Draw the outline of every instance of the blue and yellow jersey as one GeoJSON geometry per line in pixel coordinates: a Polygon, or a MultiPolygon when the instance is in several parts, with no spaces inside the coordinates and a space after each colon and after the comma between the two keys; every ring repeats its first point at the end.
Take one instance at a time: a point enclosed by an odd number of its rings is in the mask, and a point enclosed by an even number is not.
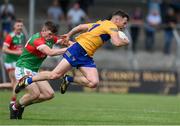
{"type": "Polygon", "coordinates": [[[88,24],[89,28],[87,32],[81,34],[74,39],[86,50],[86,51],[88,55],[92,57],[97,49],[103,45],[104,43],[105,42],[109,40],[110,38],[110,34],[112,34],[112,32],[116,32],[118,29],[118,27],[112,22],[108,20],[103,20],[105,21],[99,21],[95,23],[92,23],[88,24]]]}

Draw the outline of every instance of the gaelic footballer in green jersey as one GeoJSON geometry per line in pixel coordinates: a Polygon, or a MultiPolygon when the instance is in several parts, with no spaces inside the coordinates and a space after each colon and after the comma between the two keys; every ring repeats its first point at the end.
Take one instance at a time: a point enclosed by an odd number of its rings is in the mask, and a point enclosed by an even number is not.
{"type": "MultiPolygon", "coordinates": [[[[19,58],[16,65],[15,74],[17,80],[21,80],[22,77],[27,76],[32,76],[36,75],[42,63],[48,55],[49,56],[53,56],[62,54],[68,49],[66,48],[59,48],[61,49],[56,48],[52,48],[54,44],[59,43],[61,44],[61,42],[57,36],[54,34],[57,32],[57,28],[52,22],[48,21],[43,25],[41,32],[32,35],[24,47],[22,55],[19,58]]],[[[34,83],[31,87],[26,88],[27,91],[25,95],[18,100],[11,108],[11,114],[14,118],[15,119],[22,119],[22,113],[25,107],[31,104],[42,102],[53,98],[54,96],[54,92],[50,85],[47,81],[42,81],[34,83]]]]}
{"type": "MultiPolygon", "coordinates": [[[[16,84],[16,79],[14,74],[15,66],[17,60],[20,55],[21,55],[22,51],[22,44],[25,43],[25,36],[22,32],[23,24],[22,20],[18,19],[19,20],[16,20],[13,26],[13,31],[11,32],[6,36],[4,41],[2,50],[5,54],[4,61],[5,67],[7,71],[9,76],[10,82],[5,83],[1,84],[0,83],[0,88],[9,88],[14,89],[14,88],[16,84]]],[[[10,105],[14,103],[15,103],[16,97],[16,95],[13,90],[12,95],[10,105]]]]}
{"type": "Polygon", "coordinates": [[[16,65],[18,66],[16,67],[22,67],[32,70],[32,71],[37,72],[39,69],[42,63],[47,56],[46,54],[40,51],[39,52],[39,48],[40,48],[46,45],[47,46],[50,48],[52,48],[52,46],[56,43],[58,38],[55,35],[52,39],[48,40],[45,40],[45,38],[41,37],[41,33],[37,33],[35,34],[30,38],[25,46],[24,50],[23,48],[23,52],[22,54],[19,58],[16,65]]]}

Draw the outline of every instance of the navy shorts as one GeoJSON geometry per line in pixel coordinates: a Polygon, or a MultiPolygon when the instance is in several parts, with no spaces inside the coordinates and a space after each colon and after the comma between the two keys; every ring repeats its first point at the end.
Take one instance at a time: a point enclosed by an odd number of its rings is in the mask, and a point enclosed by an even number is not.
{"type": "Polygon", "coordinates": [[[66,52],[65,52],[63,56],[71,65],[73,67],[79,68],[80,67],[96,67],[96,63],[95,65],[93,58],[89,56],[85,50],[84,50],[80,44],[76,42],[76,43],[72,45],[72,46],[68,48],[66,52]]]}

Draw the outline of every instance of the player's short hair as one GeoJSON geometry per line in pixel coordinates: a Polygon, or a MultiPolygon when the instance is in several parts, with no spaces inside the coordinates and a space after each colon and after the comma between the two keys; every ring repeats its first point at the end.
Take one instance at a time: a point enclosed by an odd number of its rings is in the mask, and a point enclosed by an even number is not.
{"type": "Polygon", "coordinates": [[[52,32],[52,33],[56,34],[58,31],[57,26],[51,21],[46,21],[44,24],[45,27],[48,27],[46,28],[52,32]]]}
{"type": "Polygon", "coordinates": [[[17,19],[16,18],[15,23],[23,23],[23,19],[19,19],[21,18],[17,19]]]}
{"type": "Polygon", "coordinates": [[[116,15],[123,17],[123,18],[126,17],[129,22],[129,15],[125,12],[122,10],[118,10],[114,12],[108,17],[109,20],[112,19],[113,16],[118,16],[116,15]]]}

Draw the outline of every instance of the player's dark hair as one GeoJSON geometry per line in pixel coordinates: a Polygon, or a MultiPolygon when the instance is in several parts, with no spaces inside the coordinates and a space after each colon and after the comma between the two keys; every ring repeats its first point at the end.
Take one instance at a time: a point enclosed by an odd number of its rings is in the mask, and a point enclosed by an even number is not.
{"type": "Polygon", "coordinates": [[[129,15],[125,12],[122,10],[118,10],[114,12],[107,18],[109,21],[112,17],[117,15],[123,17],[123,18],[126,17],[129,22],[129,15]]]}
{"type": "Polygon", "coordinates": [[[56,34],[58,31],[57,26],[51,21],[46,21],[44,24],[45,27],[48,27],[46,28],[52,32],[52,33],[56,34]]]}
{"type": "Polygon", "coordinates": [[[17,19],[16,18],[15,23],[23,23],[23,19],[19,19],[21,18],[17,19]]]}

